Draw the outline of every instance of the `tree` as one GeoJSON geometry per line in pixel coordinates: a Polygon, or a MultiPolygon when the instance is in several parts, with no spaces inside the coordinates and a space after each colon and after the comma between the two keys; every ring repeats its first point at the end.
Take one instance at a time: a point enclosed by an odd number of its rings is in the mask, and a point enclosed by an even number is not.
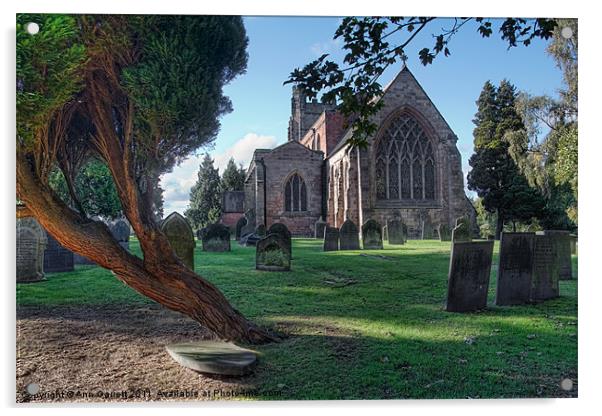
{"type": "Polygon", "coordinates": [[[233,158],[230,158],[228,163],[222,175],[221,186],[222,191],[244,191],[245,172],[246,173],[242,166],[237,167],[233,158]]]}
{"type": "Polygon", "coordinates": [[[205,154],[197,175],[197,181],[190,191],[190,207],[186,210],[185,215],[194,229],[200,229],[218,221],[221,214],[221,186],[218,168],[214,168],[213,161],[209,154],[205,154]]]}
{"type": "Polygon", "coordinates": [[[167,171],[200,147],[213,141],[219,129],[219,117],[231,110],[231,103],[223,94],[223,86],[245,71],[247,39],[241,18],[236,16],[100,15],[21,15],[17,15],[17,197],[26,207],[17,211],[18,216],[32,215],[65,247],[112,271],[120,280],[140,293],[171,309],[188,315],[223,339],[259,342],[274,340],[274,336],[250,322],[230,304],[218,288],[189,269],[178,259],[156,221],[153,210],[156,186],[160,174],[167,171]],[[71,189],[79,166],[90,154],[103,161],[111,173],[123,211],[140,242],[143,258],[132,255],[114,240],[106,225],[87,217],[74,191],[74,208],[63,202],[49,184],[49,173],[58,165],[71,189]],[[34,21],[40,25],[40,33],[32,37],[24,29],[25,23],[34,21]]]}
{"type": "MultiPolygon", "coordinates": [[[[322,100],[326,102],[338,102],[341,113],[347,117],[354,133],[347,143],[356,146],[365,146],[368,138],[375,133],[377,126],[371,119],[382,106],[382,100],[373,99],[381,96],[383,92],[382,87],[378,81],[383,72],[400,59],[404,61],[408,58],[405,51],[415,38],[417,34],[441,20],[433,17],[345,17],[334,34],[334,40],[343,39],[343,48],[346,52],[342,68],[338,63],[328,59],[328,53],[300,68],[295,69],[284,83],[295,83],[310,98],[316,98],[319,92],[323,92],[322,100]]],[[[484,38],[492,36],[494,28],[492,20],[483,18],[455,18],[446,20],[444,24],[449,26],[431,34],[436,43],[431,47],[423,47],[418,54],[422,65],[430,64],[441,53],[449,57],[451,40],[462,28],[474,25],[478,34],[484,38]]],[[[520,44],[527,46],[535,39],[549,39],[557,26],[556,20],[543,18],[537,19],[507,18],[497,27],[502,39],[507,42],[509,48],[520,44]]]]}
{"type": "Polygon", "coordinates": [[[507,132],[520,128],[522,121],[515,109],[515,88],[504,79],[493,93],[491,83],[486,81],[477,103],[477,112],[474,119],[476,126],[474,130],[474,142],[475,152],[469,160],[471,170],[468,175],[468,185],[469,189],[476,191],[485,210],[496,215],[496,222],[495,238],[499,239],[505,221],[526,221],[534,217],[540,216],[543,208],[543,200],[536,190],[530,187],[527,180],[521,172],[509,152],[509,143],[506,137],[507,132]]]}

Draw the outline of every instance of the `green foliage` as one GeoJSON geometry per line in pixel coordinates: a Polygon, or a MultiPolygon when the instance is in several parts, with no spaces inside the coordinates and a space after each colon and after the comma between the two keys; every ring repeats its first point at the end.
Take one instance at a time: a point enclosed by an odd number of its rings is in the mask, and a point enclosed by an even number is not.
{"type": "MultiPolygon", "coordinates": [[[[83,166],[76,176],[74,185],[77,198],[81,203],[87,215],[92,216],[98,216],[109,219],[117,218],[123,216],[122,212],[121,203],[117,193],[113,179],[109,170],[105,163],[97,159],[91,159],[83,166]]],[[[54,169],[49,178],[49,184],[66,204],[71,204],[72,202],[63,173],[58,169],[54,169]]]]}
{"type": "Polygon", "coordinates": [[[242,166],[238,167],[236,165],[233,158],[230,158],[226,167],[222,175],[221,184],[221,191],[244,191],[245,172],[246,173],[242,166]]]}
{"type": "Polygon", "coordinates": [[[189,221],[193,229],[200,229],[212,223],[216,223],[221,214],[221,183],[218,169],[214,167],[213,162],[209,154],[206,154],[199,168],[197,181],[191,189],[190,196],[190,206],[185,212],[185,216],[189,221]]]}
{"type": "Polygon", "coordinates": [[[86,60],[85,47],[80,43],[76,19],[72,16],[52,14],[17,14],[16,43],[16,68],[17,90],[16,98],[17,110],[17,136],[21,145],[31,150],[40,133],[49,128],[54,114],[73,98],[82,87],[82,68],[86,60]],[[25,25],[31,22],[37,23],[41,29],[36,35],[30,35],[26,30],[25,25]]]}
{"type": "MultiPolygon", "coordinates": [[[[374,253],[385,255],[388,259],[360,256],[358,251],[324,252],[320,241],[313,239],[293,239],[294,264],[290,272],[255,271],[255,247],[232,246],[232,253],[211,253],[195,250],[195,270],[220,288],[239,311],[261,325],[267,325],[291,336],[280,342],[253,347],[261,354],[261,363],[252,378],[260,399],[283,399],[481,398],[554,397],[576,395],[576,391],[566,392],[560,388],[560,381],[568,377],[578,384],[578,279],[560,282],[560,297],[537,305],[495,307],[496,268],[492,267],[488,309],[480,313],[460,314],[444,312],[442,305],[446,297],[450,242],[410,240],[403,246],[389,246],[385,241],[385,249],[374,253]],[[352,280],[356,283],[341,287],[332,287],[324,282],[352,280]],[[269,391],[281,392],[283,396],[268,396],[269,391]]],[[[48,274],[48,280],[34,284],[17,284],[17,304],[21,308],[50,308],[67,305],[71,308],[86,308],[90,305],[110,305],[123,308],[140,307],[151,302],[114,278],[110,271],[97,267],[76,266],[76,272],[48,274]]],[[[177,336],[173,327],[165,326],[159,329],[163,335],[177,336]]],[[[133,253],[140,256],[139,244],[134,240],[129,243],[133,253]]],[[[573,256],[574,276],[578,275],[577,256],[573,256]]],[[[497,243],[494,250],[494,265],[499,261],[497,243]]],[[[192,383],[191,388],[203,388],[201,380],[192,383]]],[[[143,325],[157,327],[157,323],[149,321],[143,325]]]]}
{"type": "MultiPolygon", "coordinates": [[[[334,39],[341,39],[346,53],[343,62],[344,67],[329,59],[327,53],[291,73],[285,83],[296,83],[310,99],[323,92],[322,101],[339,103],[339,109],[350,121],[354,134],[349,140],[349,144],[357,146],[366,146],[368,138],[375,133],[377,126],[370,118],[382,107],[382,102],[378,99],[383,93],[379,78],[387,68],[400,60],[407,61],[405,50],[419,32],[429,26],[433,26],[438,19],[433,17],[345,17],[335,33],[334,39]]],[[[498,28],[502,38],[511,48],[520,44],[527,46],[535,39],[550,39],[557,24],[554,19],[537,19],[505,18],[498,28]]],[[[489,37],[493,32],[492,19],[476,18],[456,18],[448,20],[450,27],[438,29],[432,36],[435,41],[433,48],[425,47],[419,50],[418,55],[422,65],[430,65],[439,54],[450,55],[450,43],[454,36],[467,24],[475,24],[477,33],[482,37],[489,37]]]]}

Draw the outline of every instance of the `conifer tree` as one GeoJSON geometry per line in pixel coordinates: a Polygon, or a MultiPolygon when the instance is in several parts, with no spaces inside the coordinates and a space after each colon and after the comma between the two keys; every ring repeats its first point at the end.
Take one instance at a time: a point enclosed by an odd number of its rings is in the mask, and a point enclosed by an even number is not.
{"type": "Polygon", "coordinates": [[[210,224],[215,222],[219,219],[221,210],[221,186],[219,173],[218,169],[214,167],[214,160],[206,153],[199,168],[197,181],[191,189],[190,196],[190,207],[186,210],[185,215],[191,224],[193,229],[200,229],[210,224]]]}
{"type": "Polygon", "coordinates": [[[244,186],[245,172],[242,166],[236,166],[234,159],[231,157],[222,175],[222,182],[221,180],[222,191],[244,191],[244,186]]]}

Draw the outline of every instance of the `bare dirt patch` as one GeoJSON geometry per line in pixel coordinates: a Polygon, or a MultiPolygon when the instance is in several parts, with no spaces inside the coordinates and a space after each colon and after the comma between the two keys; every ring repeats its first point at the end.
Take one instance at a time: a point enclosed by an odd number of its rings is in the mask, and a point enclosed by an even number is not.
{"type": "Polygon", "coordinates": [[[17,311],[17,367],[16,378],[17,402],[87,402],[165,400],[210,400],[231,398],[236,394],[240,398],[242,393],[252,393],[255,386],[249,383],[248,377],[230,378],[209,377],[184,368],[171,359],[165,349],[165,344],[212,339],[211,335],[191,319],[156,305],[134,307],[122,306],[51,307],[47,308],[19,307],[17,311]],[[39,385],[39,392],[33,396],[27,393],[27,386],[33,384],[29,390],[36,391],[35,385],[39,385]]]}

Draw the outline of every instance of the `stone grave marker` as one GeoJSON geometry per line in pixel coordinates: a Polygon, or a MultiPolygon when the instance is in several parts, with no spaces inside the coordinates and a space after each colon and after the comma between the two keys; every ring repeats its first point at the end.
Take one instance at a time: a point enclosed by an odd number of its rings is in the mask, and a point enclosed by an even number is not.
{"type": "Polygon", "coordinates": [[[130,226],[126,221],[122,219],[118,219],[110,224],[109,225],[110,232],[123,248],[129,251],[130,226]]]}
{"type": "Polygon", "coordinates": [[[188,222],[182,215],[177,212],[172,212],[162,223],[161,230],[167,237],[175,253],[182,261],[186,265],[192,270],[194,270],[194,249],[196,244],[195,242],[193,230],[188,222]]]}
{"type": "Polygon", "coordinates": [[[246,222],[244,226],[242,226],[240,236],[241,238],[249,234],[251,234],[255,232],[256,225],[255,224],[256,220],[254,210],[250,209],[245,212],[245,216],[246,222]]]}
{"type": "Polygon", "coordinates": [[[267,234],[276,234],[280,236],[286,244],[286,248],[288,251],[290,257],[292,258],[292,237],[290,232],[286,225],[282,223],[273,223],[269,228],[267,234]]]}
{"type": "Polygon", "coordinates": [[[536,233],[534,240],[534,253],[531,292],[530,297],[532,301],[536,302],[559,297],[559,283],[558,285],[560,266],[560,260],[558,252],[558,248],[554,238],[550,235],[536,233]]]}
{"type": "Polygon", "coordinates": [[[381,225],[373,219],[370,219],[362,225],[362,239],[364,249],[383,249],[383,243],[381,225]]]}
{"type": "Polygon", "coordinates": [[[197,342],[166,345],[166,350],[173,359],[181,365],[192,370],[204,373],[216,374],[228,376],[241,376],[250,373],[256,364],[257,360],[257,354],[253,351],[241,348],[231,343],[219,341],[201,341],[197,342]]]}
{"type": "Polygon", "coordinates": [[[243,216],[241,217],[240,217],[236,224],[235,229],[235,238],[238,242],[240,240],[241,236],[241,232],[244,226],[246,225],[247,221],[245,217],[243,216]]]}
{"type": "Polygon", "coordinates": [[[456,224],[452,231],[451,237],[453,242],[468,242],[472,241],[472,238],[470,228],[470,222],[467,217],[463,216],[464,217],[460,217],[456,220],[456,224]]]}
{"type": "Polygon", "coordinates": [[[443,223],[438,226],[438,232],[440,241],[451,241],[451,232],[450,228],[448,224],[443,223]]]}
{"type": "Polygon", "coordinates": [[[323,251],[339,251],[339,230],[335,227],[331,227],[327,225],[324,232],[324,238],[323,251]]]}
{"type": "Polygon", "coordinates": [[[230,239],[230,229],[225,224],[217,223],[204,228],[204,232],[202,234],[202,250],[208,252],[226,252],[231,250],[230,239]]]}
{"type": "Polygon", "coordinates": [[[493,248],[494,243],[491,241],[481,241],[477,242],[453,242],[452,247],[448,280],[448,288],[446,310],[450,312],[466,312],[479,310],[485,308],[487,303],[487,295],[490,277],[493,248]]]}
{"type": "Polygon", "coordinates": [[[283,238],[278,234],[269,234],[264,238],[258,240],[256,244],[256,269],[266,271],[290,271],[290,254],[286,246],[287,245],[283,238]]]}
{"type": "Polygon", "coordinates": [[[33,217],[17,219],[16,224],[16,282],[35,282],[44,280],[44,274],[43,270],[44,262],[44,254],[47,244],[46,232],[33,217]]]}
{"type": "Polygon", "coordinates": [[[349,219],[347,219],[342,225],[339,231],[339,250],[360,250],[359,237],[359,232],[357,227],[354,222],[349,219]]]}
{"type": "Polygon", "coordinates": [[[495,304],[500,306],[524,304],[530,302],[531,285],[533,269],[533,255],[535,234],[531,232],[502,232],[500,240],[500,250],[495,304]]]}
{"type": "Polygon", "coordinates": [[[43,270],[45,273],[60,272],[68,272],[74,270],[74,253],[64,247],[55,239],[54,239],[50,233],[46,233],[47,239],[47,246],[44,252],[44,265],[43,270]]]}
{"type": "Polygon", "coordinates": [[[549,235],[556,246],[556,248],[559,258],[559,280],[568,280],[572,279],[571,243],[571,239],[569,231],[557,230],[546,230],[538,233],[545,235],[549,235]]]}
{"type": "Polygon", "coordinates": [[[316,221],[314,228],[314,238],[319,239],[323,239],[324,237],[324,231],[327,225],[327,223],[320,217],[318,221],[316,221]]]}

